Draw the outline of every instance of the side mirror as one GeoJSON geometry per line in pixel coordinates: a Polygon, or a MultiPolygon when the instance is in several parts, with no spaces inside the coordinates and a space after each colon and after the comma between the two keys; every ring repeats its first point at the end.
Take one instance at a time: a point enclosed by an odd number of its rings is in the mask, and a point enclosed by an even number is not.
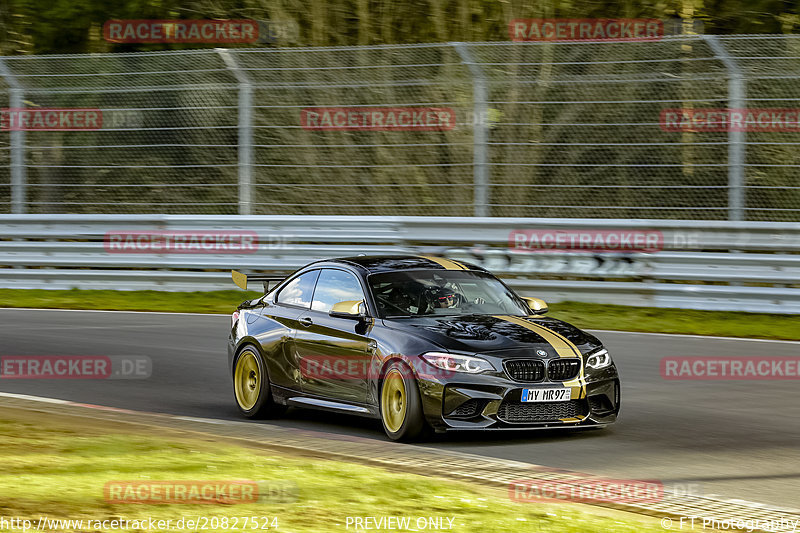
{"type": "Polygon", "coordinates": [[[341,318],[356,319],[360,320],[366,317],[366,308],[363,300],[355,300],[351,301],[344,301],[334,304],[329,312],[329,316],[334,317],[341,318]]]}
{"type": "Polygon", "coordinates": [[[538,298],[530,297],[521,297],[525,302],[528,306],[531,311],[535,314],[540,315],[547,313],[549,309],[547,303],[543,300],[538,298]]]}

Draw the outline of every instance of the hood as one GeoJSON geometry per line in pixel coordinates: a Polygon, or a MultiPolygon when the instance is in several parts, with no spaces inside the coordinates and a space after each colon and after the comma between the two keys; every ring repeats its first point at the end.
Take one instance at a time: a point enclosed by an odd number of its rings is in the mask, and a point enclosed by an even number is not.
{"type": "Polygon", "coordinates": [[[480,315],[464,315],[462,316],[431,316],[395,319],[385,319],[384,323],[387,327],[421,337],[449,351],[471,353],[487,353],[503,351],[505,356],[521,356],[529,357],[537,350],[543,350],[551,357],[557,357],[557,347],[553,344],[559,344],[558,336],[562,336],[575,345],[582,355],[600,346],[600,341],[593,336],[565,322],[553,318],[480,315]]]}

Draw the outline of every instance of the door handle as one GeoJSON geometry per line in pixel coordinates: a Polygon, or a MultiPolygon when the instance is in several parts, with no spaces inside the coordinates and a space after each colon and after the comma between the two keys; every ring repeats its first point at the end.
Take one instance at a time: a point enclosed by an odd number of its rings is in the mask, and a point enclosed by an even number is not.
{"type": "Polygon", "coordinates": [[[310,327],[313,323],[312,319],[309,317],[303,317],[299,319],[300,324],[306,327],[310,327]]]}

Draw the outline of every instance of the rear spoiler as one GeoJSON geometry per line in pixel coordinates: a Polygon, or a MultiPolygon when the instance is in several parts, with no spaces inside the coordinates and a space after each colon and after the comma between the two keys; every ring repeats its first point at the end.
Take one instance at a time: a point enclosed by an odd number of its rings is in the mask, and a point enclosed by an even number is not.
{"type": "Polygon", "coordinates": [[[284,280],[286,276],[272,276],[259,274],[247,275],[232,269],[231,276],[235,284],[241,288],[247,290],[249,282],[259,282],[263,283],[263,289],[264,293],[269,293],[269,286],[270,282],[280,282],[284,280]]]}

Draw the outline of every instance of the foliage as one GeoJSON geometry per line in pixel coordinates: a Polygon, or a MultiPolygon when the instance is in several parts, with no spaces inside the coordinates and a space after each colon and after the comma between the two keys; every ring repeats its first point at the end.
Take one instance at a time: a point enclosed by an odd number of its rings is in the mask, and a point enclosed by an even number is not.
{"type": "Polygon", "coordinates": [[[124,2],[107,0],[0,0],[0,41],[2,54],[36,54],[150,50],[187,47],[183,45],[136,45],[107,43],[102,38],[102,24],[109,19],[167,19],[238,18],[290,22],[299,26],[299,38],[294,42],[280,44],[314,46],[460,41],[508,41],[507,24],[514,18],[680,18],[701,21],[705,32],[716,34],[751,33],[792,33],[798,28],[798,2],[782,0],[667,0],[656,2],[649,0],[625,0],[614,2],[595,0],[552,0],[540,2],[525,0],[409,0],[311,0],[307,2],[292,0],[128,0],[124,2]]]}

